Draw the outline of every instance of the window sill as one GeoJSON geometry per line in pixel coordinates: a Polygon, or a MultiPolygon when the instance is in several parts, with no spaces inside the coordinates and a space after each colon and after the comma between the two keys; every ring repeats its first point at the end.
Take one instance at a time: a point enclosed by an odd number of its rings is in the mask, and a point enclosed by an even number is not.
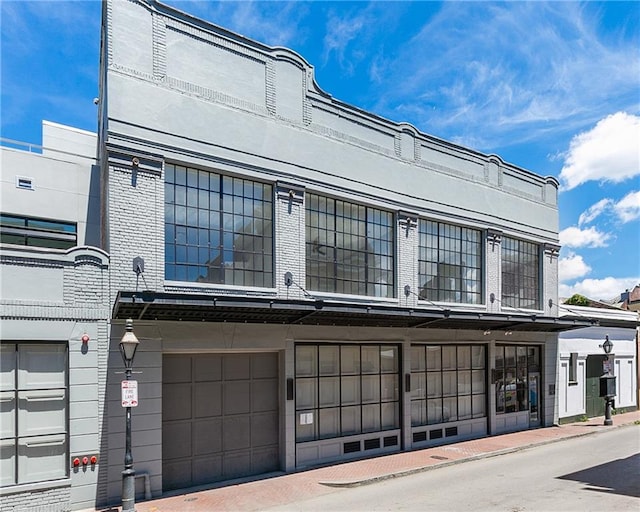
{"type": "Polygon", "coordinates": [[[26,492],[31,492],[68,486],[71,486],[71,478],[65,478],[63,479],[53,480],[13,485],[0,487],[0,496],[2,496],[26,492]]]}

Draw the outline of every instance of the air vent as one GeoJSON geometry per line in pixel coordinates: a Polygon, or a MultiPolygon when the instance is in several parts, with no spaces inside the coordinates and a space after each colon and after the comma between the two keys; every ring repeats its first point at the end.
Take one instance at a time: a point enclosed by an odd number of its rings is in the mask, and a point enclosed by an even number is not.
{"type": "Polygon", "coordinates": [[[344,443],[343,447],[343,451],[345,454],[357,452],[361,451],[360,442],[358,441],[353,441],[355,442],[350,442],[344,443]]]}
{"type": "Polygon", "coordinates": [[[456,436],[458,435],[458,431],[457,427],[449,427],[445,429],[445,436],[448,437],[456,436]]]}
{"type": "Polygon", "coordinates": [[[377,449],[380,448],[380,441],[379,437],[374,439],[369,439],[364,441],[364,449],[367,450],[377,449]]]}
{"type": "Polygon", "coordinates": [[[398,444],[398,437],[396,436],[388,436],[384,437],[383,442],[384,447],[395,446],[399,445],[398,444]]]}
{"type": "Polygon", "coordinates": [[[425,431],[421,431],[423,432],[417,432],[413,434],[413,442],[422,442],[427,440],[427,432],[425,431]]]}
{"type": "Polygon", "coordinates": [[[429,431],[429,439],[431,440],[436,439],[440,439],[444,436],[443,435],[442,429],[435,429],[437,430],[433,430],[429,431]]]}
{"type": "Polygon", "coordinates": [[[28,177],[16,176],[16,188],[28,190],[34,190],[33,179],[28,177]]]}

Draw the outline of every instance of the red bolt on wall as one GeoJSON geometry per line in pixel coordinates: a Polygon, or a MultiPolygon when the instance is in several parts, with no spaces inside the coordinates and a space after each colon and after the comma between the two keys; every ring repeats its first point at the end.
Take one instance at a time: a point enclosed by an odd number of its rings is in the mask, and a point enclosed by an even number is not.
{"type": "Polygon", "coordinates": [[[82,461],[83,465],[87,465],[89,461],[89,459],[86,455],[85,457],[83,457],[82,461]]]}
{"type": "Polygon", "coordinates": [[[92,457],[91,455],[90,461],[92,465],[95,465],[97,462],[97,458],[94,454],[92,457]]]}
{"type": "Polygon", "coordinates": [[[78,467],[80,464],[80,459],[77,457],[73,459],[73,465],[74,467],[78,467]]]}

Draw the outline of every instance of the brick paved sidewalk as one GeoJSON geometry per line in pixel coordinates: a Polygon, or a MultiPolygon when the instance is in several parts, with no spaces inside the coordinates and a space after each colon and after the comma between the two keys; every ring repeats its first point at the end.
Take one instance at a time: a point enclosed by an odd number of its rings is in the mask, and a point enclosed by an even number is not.
{"type": "MultiPolygon", "coordinates": [[[[583,422],[524,431],[489,437],[442,446],[360,460],[289,474],[278,473],[252,481],[244,480],[182,494],[177,494],[135,504],[137,512],[209,512],[218,511],[251,512],[333,492],[332,487],[349,487],[432,469],[468,460],[499,455],[578,436],[595,434],[614,428],[640,423],[640,410],[613,416],[614,426],[604,426],[602,417],[583,422]]],[[[118,512],[119,507],[100,509],[101,512],[118,512]]]]}

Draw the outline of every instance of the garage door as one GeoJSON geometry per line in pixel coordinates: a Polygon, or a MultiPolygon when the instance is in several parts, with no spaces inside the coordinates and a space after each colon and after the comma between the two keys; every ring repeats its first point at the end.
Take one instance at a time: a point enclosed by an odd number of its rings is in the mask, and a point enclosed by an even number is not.
{"type": "Polygon", "coordinates": [[[267,472],[279,469],[278,386],[278,362],[276,353],[216,354],[163,355],[162,439],[163,457],[163,491],[178,489],[267,472]]]}

